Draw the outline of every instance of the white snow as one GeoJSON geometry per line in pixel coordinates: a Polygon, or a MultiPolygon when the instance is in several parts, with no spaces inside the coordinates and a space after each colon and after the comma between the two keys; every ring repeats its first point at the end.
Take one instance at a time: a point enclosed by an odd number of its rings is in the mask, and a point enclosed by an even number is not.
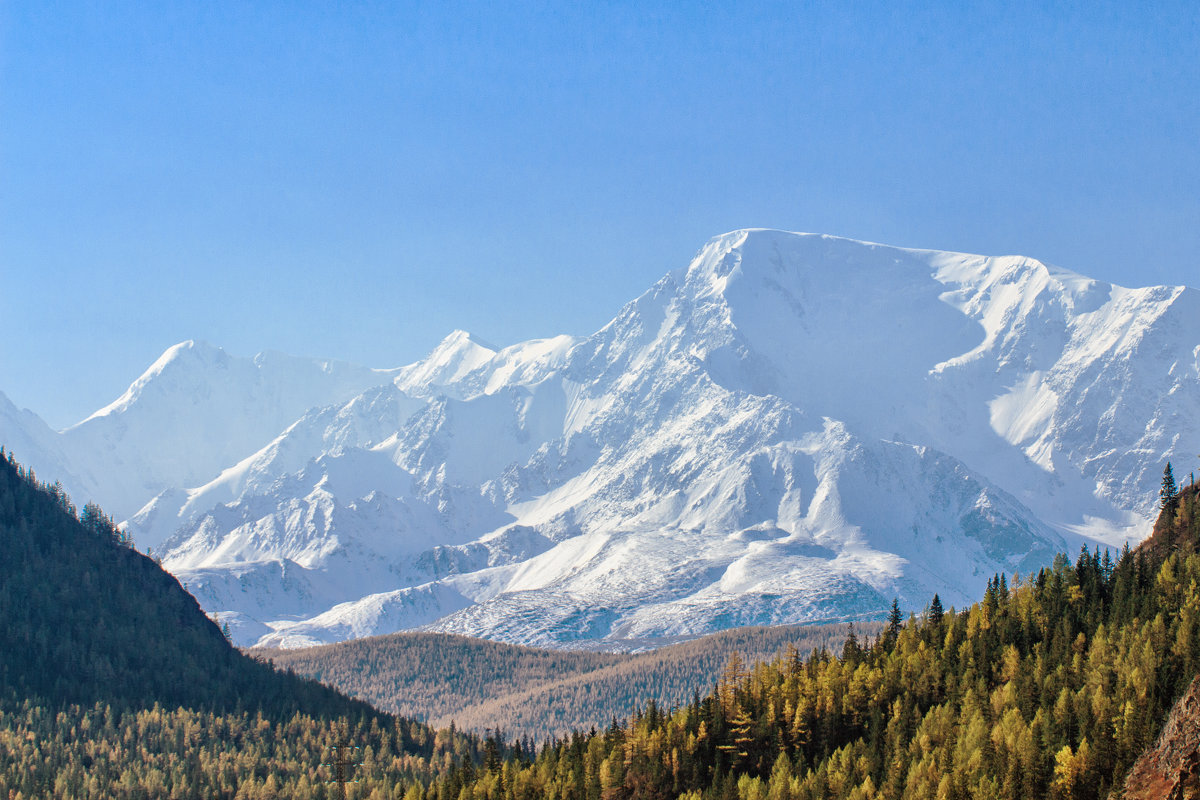
{"type": "Polygon", "coordinates": [[[59,435],[0,401],[0,437],[80,490],[115,508],[141,546],[153,545],[209,612],[230,623],[238,642],[294,646],[420,627],[547,645],[694,634],[736,625],[878,616],[896,595],[906,607],[921,608],[936,591],[948,605],[970,602],[996,571],[1027,573],[1085,542],[1118,545],[1148,533],[1163,463],[1170,458],[1185,476],[1200,449],[1200,292],[1182,287],[1121,288],[1027,259],[904,249],[819,235],[748,229],[716,237],[683,269],[672,271],[589,338],[553,337],[497,348],[456,330],[416,365],[383,371],[273,355],[244,360],[193,342],[173,347],[114,404],[59,435]]]}

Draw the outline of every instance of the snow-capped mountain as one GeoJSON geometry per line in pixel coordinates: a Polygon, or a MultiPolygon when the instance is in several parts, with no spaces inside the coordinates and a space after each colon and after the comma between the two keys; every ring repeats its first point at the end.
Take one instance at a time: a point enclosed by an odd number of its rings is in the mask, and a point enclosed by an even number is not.
{"type": "Polygon", "coordinates": [[[392,379],[398,371],[381,371],[339,362],[300,358],[270,351],[249,359],[232,357],[223,350],[201,342],[187,341],[169,348],[119,399],[56,436],[29,411],[22,422],[4,410],[8,399],[0,400],[0,434],[35,466],[55,457],[63,461],[63,471],[51,470],[78,502],[97,500],[118,520],[132,515],[159,492],[202,484],[226,467],[271,441],[280,431],[311,407],[348,400],[366,389],[392,379]],[[32,434],[38,444],[26,452],[20,444],[32,434]]]}
{"type": "Polygon", "coordinates": [[[755,230],[733,232],[710,241],[686,268],[670,273],[591,337],[537,340],[499,349],[456,331],[419,363],[386,372],[277,356],[239,359],[194,343],[173,348],[115,404],[59,435],[0,400],[0,435],[45,478],[49,468],[123,517],[139,546],[152,546],[209,611],[229,621],[240,643],[299,645],[422,626],[525,643],[557,645],[702,633],[730,626],[876,615],[895,597],[918,609],[937,591],[948,604],[974,600],[994,572],[1030,571],[1086,540],[1117,544],[1146,534],[1164,461],[1186,472],[1200,448],[1200,292],[1179,286],[1125,290],[1033,261],[894,248],[825,236],[755,230]]]}

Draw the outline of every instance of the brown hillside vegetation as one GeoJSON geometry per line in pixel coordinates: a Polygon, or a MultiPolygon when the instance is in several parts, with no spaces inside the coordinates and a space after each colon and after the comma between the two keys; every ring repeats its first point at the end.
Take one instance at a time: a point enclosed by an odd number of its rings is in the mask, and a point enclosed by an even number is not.
{"type": "MultiPolygon", "coordinates": [[[[434,726],[448,726],[451,721],[466,730],[500,729],[510,736],[541,738],[562,736],[574,730],[602,729],[652,701],[664,708],[675,707],[711,690],[734,652],[747,662],[767,659],[793,646],[802,657],[822,647],[840,649],[849,628],[848,624],[817,626],[750,627],[727,631],[646,653],[628,654],[543,650],[445,634],[403,633],[293,651],[259,650],[253,652],[281,667],[322,681],[385,710],[429,720],[434,726]]],[[[858,623],[855,630],[864,637],[876,634],[880,623],[858,623]]]]}
{"type": "Polygon", "coordinates": [[[273,662],[277,667],[316,679],[330,686],[345,686],[347,692],[381,709],[390,709],[425,720],[450,715],[488,699],[507,696],[535,686],[601,669],[621,662],[626,656],[609,653],[543,650],[448,634],[407,632],[294,650],[251,649],[250,654],[273,662]]]}

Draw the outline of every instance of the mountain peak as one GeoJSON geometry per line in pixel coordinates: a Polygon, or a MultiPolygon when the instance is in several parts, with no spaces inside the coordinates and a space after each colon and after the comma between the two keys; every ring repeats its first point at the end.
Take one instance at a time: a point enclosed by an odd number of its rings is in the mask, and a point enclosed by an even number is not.
{"type": "Polygon", "coordinates": [[[443,339],[435,349],[435,351],[446,347],[461,347],[473,345],[495,352],[500,349],[477,335],[462,329],[455,329],[443,339]]]}
{"type": "Polygon", "coordinates": [[[189,339],[170,346],[115,400],[68,429],[77,428],[97,418],[108,416],[129,409],[141,393],[154,379],[178,366],[189,363],[214,364],[226,361],[231,357],[221,348],[211,345],[201,340],[189,339]]]}
{"type": "Polygon", "coordinates": [[[861,284],[898,285],[918,280],[928,280],[933,271],[930,257],[934,252],[896,247],[825,234],[791,232],[773,229],[741,229],[713,238],[700,251],[686,270],[683,280],[698,298],[728,296],[730,290],[749,281],[756,286],[764,284],[791,294],[837,295],[861,284]]]}
{"type": "Polygon", "coordinates": [[[456,329],[444,338],[424,359],[401,369],[396,379],[397,386],[406,391],[419,391],[420,387],[436,387],[451,384],[493,359],[499,351],[496,347],[461,329],[456,329]]]}
{"type": "Polygon", "coordinates": [[[187,339],[167,348],[155,363],[146,372],[150,373],[173,362],[179,362],[190,359],[208,362],[225,360],[231,357],[223,348],[211,344],[206,341],[197,339],[187,339]]]}
{"type": "Polygon", "coordinates": [[[218,472],[264,446],[310,408],[346,402],[367,389],[391,382],[396,371],[380,371],[341,362],[331,362],[272,353],[250,358],[231,355],[223,349],[199,340],[187,340],[169,347],[116,400],[63,432],[65,445],[84,466],[78,472],[99,490],[84,499],[100,499],[119,519],[133,514],[155,495],[167,489],[203,485],[218,472]]]}

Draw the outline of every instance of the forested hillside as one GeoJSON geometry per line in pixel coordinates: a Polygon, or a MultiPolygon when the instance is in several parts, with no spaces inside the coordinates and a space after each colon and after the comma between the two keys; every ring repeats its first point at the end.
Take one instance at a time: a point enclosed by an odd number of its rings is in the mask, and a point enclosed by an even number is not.
{"type": "MultiPolygon", "coordinates": [[[[535,649],[444,633],[400,633],[296,650],[252,649],[247,653],[272,662],[277,666],[318,680],[382,709],[421,719],[434,720],[444,717],[458,721],[463,710],[491,698],[505,697],[539,685],[588,673],[622,661],[627,657],[613,653],[535,649]]],[[[509,725],[496,722],[487,724],[513,733],[509,725]]]]}
{"type": "Polygon", "coordinates": [[[851,639],[837,656],[820,651],[805,659],[793,655],[747,668],[733,662],[715,692],[671,712],[652,706],[628,723],[591,736],[574,735],[541,752],[534,761],[513,760],[476,773],[445,775],[423,793],[427,799],[457,797],[468,787],[470,796],[496,798],[772,798],[979,798],[1090,798],[1107,796],[1158,732],[1168,708],[1200,668],[1200,497],[1193,486],[1177,494],[1172,485],[1152,539],[1115,559],[1086,551],[1024,578],[996,576],[980,602],[959,613],[932,604],[923,616],[890,626],[866,646],[851,639]]]}
{"type": "Polygon", "coordinates": [[[344,738],[364,747],[364,762],[384,787],[430,779],[447,761],[479,759],[481,741],[389,716],[311,680],[280,672],[235,650],[172,576],[131,548],[101,510],[91,505],[78,514],[60,488],[43,486],[0,450],[0,798],[230,798],[236,796],[326,798],[330,747],[344,738]]]}
{"type": "MultiPolygon", "coordinates": [[[[625,719],[652,700],[662,707],[678,706],[713,687],[729,657],[736,652],[747,661],[767,660],[790,646],[803,655],[821,647],[841,646],[849,626],[843,625],[758,627],[735,629],[645,653],[630,654],[545,650],[445,634],[403,633],[299,650],[256,650],[251,653],[272,660],[276,665],[317,679],[386,710],[424,719],[441,728],[454,722],[459,728],[480,731],[499,729],[509,736],[541,741],[548,736],[558,737],[576,730],[607,727],[613,719],[625,719]]],[[[858,623],[859,634],[878,631],[880,623],[858,623]]]]}
{"type": "Polygon", "coordinates": [[[99,702],[119,707],[184,706],[218,711],[251,708],[282,719],[297,711],[328,715],[375,713],[371,708],[316,683],[276,671],[237,652],[179,583],[149,558],[128,547],[122,535],[100,509],[90,504],[79,514],[58,486],[43,486],[0,451],[0,676],[0,688],[21,698],[34,697],[51,704],[99,702]]]}

